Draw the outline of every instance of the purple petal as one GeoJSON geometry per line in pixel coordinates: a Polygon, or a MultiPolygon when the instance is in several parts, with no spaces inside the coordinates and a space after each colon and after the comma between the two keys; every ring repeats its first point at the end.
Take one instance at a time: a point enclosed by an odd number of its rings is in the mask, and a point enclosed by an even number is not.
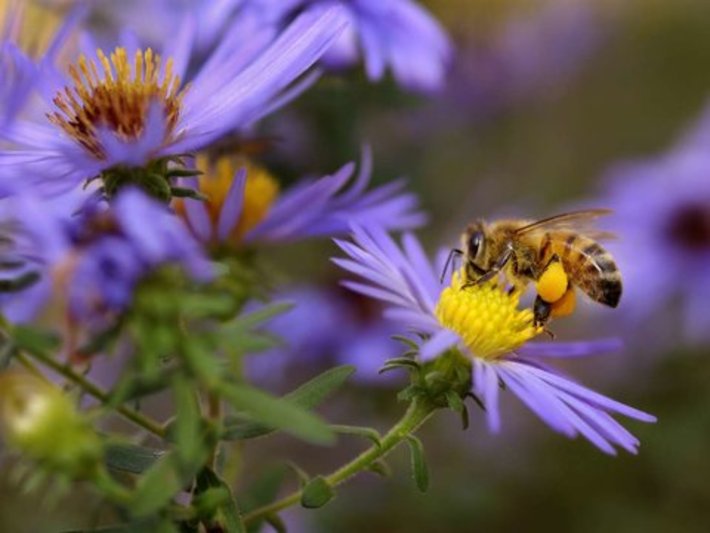
{"type": "Polygon", "coordinates": [[[226,196],[218,219],[217,236],[219,241],[225,241],[236,225],[242,212],[247,175],[246,169],[242,168],[236,174],[226,196]]]}

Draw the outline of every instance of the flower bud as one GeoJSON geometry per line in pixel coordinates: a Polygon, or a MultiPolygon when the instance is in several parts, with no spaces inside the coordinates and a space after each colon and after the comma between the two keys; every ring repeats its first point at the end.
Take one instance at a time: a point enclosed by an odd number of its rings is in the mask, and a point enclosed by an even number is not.
{"type": "Polygon", "coordinates": [[[102,451],[100,440],[87,420],[76,409],[70,398],[53,385],[29,374],[6,374],[0,377],[0,419],[7,442],[26,457],[38,462],[48,469],[79,477],[88,473],[100,460],[102,451]]]}

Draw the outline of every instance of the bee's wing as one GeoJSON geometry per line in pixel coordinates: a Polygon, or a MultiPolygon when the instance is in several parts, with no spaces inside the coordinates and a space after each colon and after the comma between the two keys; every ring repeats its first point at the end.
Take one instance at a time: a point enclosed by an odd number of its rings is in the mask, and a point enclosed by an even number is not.
{"type": "Polygon", "coordinates": [[[613,233],[597,230],[593,228],[593,223],[597,218],[608,215],[613,212],[609,209],[589,209],[561,214],[539,220],[518,228],[515,232],[518,236],[539,231],[570,230],[576,231],[596,240],[606,240],[616,238],[613,233]]]}

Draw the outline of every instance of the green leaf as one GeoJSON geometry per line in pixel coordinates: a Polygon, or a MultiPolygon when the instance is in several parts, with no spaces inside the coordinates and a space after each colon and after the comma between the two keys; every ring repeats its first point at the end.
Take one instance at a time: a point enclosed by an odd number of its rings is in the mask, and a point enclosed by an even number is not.
{"type": "Polygon", "coordinates": [[[306,508],[312,509],[322,507],[335,497],[335,492],[332,486],[322,477],[319,476],[312,479],[303,489],[301,499],[301,505],[306,508]]]}
{"type": "Polygon", "coordinates": [[[290,468],[297,476],[299,481],[300,486],[303,487],[310,481],[310,477],[305,470],[304,470],[299,466],[295,463],[291,461],[287,461],[286,466],[290,468]]]}
{"type": "Polygon", "coordinates": [[[280,517],[276,514],[271,514],[265,517],[265,521],[273,528],[276,533],[287,533],[287,529],[285,524],[280,517]]]}
{"type": "Polygon", "coordinates": [[[327,424],[318,417],[290,401],[274,397],[248,385],[222,384],[220,388],[223,397],[232,404],[235,409],[245,412],[249,417],[263,425],[285,431],[310,442],[318,444],[332,444],[335,439],[334,434],[327,424]]]}
{"type": "Polygon", "coordinates": [[[201,341],[182,336],[180,352],[192,373],[204,383],[211,387],[216,386],[221,379],[223,374],[223,367],[222,363],[216,355],[213,350],[207,349],[201,341]]]}
{"type": "Polygon", "coordinates": [[[263,307],[255,311],[245,313],[241,315],[233,321],[230,327],[245,330],[250,330],[266,322],[279,315],[287,312],[295,306],[292,302],[277,302],[263,307]]]}
{"type": "Polygon", "coordinates": [[[199,469],[207,453],[202,428],[202,420],[194,385],[182,376],[175,376],[172,386],[175,404],[176,418],[171,427],[171,435],[175,443],[175,453],[181,464],[190,469],[199,469]]]}
{"type": "Polygon", "coordinates": [[[257,479],[251,485],[246,492],[239,496],[239,500],[244,511],[248,512],[272,502],[275,499],[288,471],[287,465],[276,465],[265,469],[257,479]]]}
{"type": "Polygon", "coordinates": [[[419,439],[411,434],[406,438],[409,446],[413,476],[418,489],[422,492],[426,492],[428,490],[429,480],[428,470],[425,459],[423,445],[419,439]]]}
{"type": "Polygon", "coordinates": [[[15,343],[8,339],[3,339],[0,348],[0,370],[5,370],[9,365],[13,355],[15,353],[16,347],[15,343]]]}
{"type": "Polygon", "coordinates": [[[110,394],[109,406],[116,407],[126,402],[144,397],[159,392],[167,387],[173,374],[179,369],[174,366],[169,366],[148,375],[135,375],[135,372],[128,372],[116,385],[110,394]]]}
{"type": "Polygon", "coordinates": [[[370,464],[368,470],[383,477],[390,477],[392,472],[388,464],[383,460],[379,460],[370,464]]]}
{"type": "Polygon", "coordinates": [[[151,518],[149,519],[144,519],[124,524],[102,527],[97,529],[77,530],[70,530],[61,533],[178,533],[177,527],[168,519],[161,519],[151,518]]]}
{"type": "Polygon", "coordinates": [[[283,345],[283,341],[277,337],[267,332],[246,332],[242,331],[234,332],[233,331],[228,334],[223,335],[224,342],[228,345],[229,352],[235,354],[241,355],[246,354],[256,354],[266,351],[275,347],[283,345]]]}
{"type": "Polygon", "coordinates": [[[342,425],[330,425],[331,429],[337,433],[359,436],[367,439],[374,443],[377,447],[381,447],[381,438],[379,433],[374,429],[366,427],[342,425]]]}
{"type": "Polygon", "coordinates": [[[108,468],[115,470],[137,474],[141,474],[163,456],[165,452],[136,445],[120,443],[110,443],[105,446],[105,461],[108,468]]]}
{"type": "MultiPolygon", "coordinates": [[[[283,397],[283,400],[301,408],[310,410],[318,406],[331,394],[343,385],[348,378],[355,370],[354,366],[344,365],[329,370],[310,380],[283,397]]],[[[254,438],[272,433],[274,428],[249,419],[243,416],[227,417],[226,429],[223,438],[227,440],[238,440],[254,438]]]]}
{"type": "Polygon", "coordinates": [[[327,397],[342,386],[346,381],[355,371],[355,367],[350,365],[343,365],[326,371],[305,383],[284,397],[287,400],[307,409],[313,409],[323,402],[327,397]]]}
{"type": "Polygon", "coordinates": [[[59,345],[59,338],[52,333],[44,331],[27,326],[18,326],[14,328],[12,336],[17,347],[32,353],[46,354],[55,351],[59,345]]]}
{"type": "Polygon", "coordinates": [[[205,495],[209,494],[209,491],[218,497],[220,492],[224,494],[224,498],[216,500],[216,504],[212,518],[211,527],[217,526],[221,530],[231,533],[246,533],[246,529],[242,521],[236,502],[228,485],[212,470],[204,467],[197,477],[196,486],[196,493],[195,504],[198,510],[207,503],[205,495]]]}
{"type": "Polygon", "coordinates": [[[195,474],[182,471],[173,452],[169,452],[156,462],[139,481],[133,494],[133,500],[128,507],[132,515],[138,518],[151,516],[169,504],[174,497],[183,490],[195,474]]]}

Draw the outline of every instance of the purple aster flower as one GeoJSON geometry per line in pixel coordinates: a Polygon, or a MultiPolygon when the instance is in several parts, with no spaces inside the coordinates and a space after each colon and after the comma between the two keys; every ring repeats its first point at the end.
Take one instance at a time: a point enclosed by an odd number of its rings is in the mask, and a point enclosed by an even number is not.
{"type": "Polygon", "coordinates": [[[448,65],[452,55],[452,45],[443,28],[423,7],[410,0],[246,0],[245,7],[277,24],[281,24],[295,13],[310,10],[319,10],[332,5],[341,5],[346,11],[350,24],[323,58],[327,66],[339,68],[352,66],[362,56],[368,78],[373,81],[380,81],[389,67],[395,78],[403,87],[418,91],[429,91],[438,89],[443,86],[448,65]]]}
{"type": "MultiPolygon", "coordinates": [[[[195,30],[189,19],[182,25],[164,52],[167,59],[163,62],[152,50],[137,50],[130,56],[124,47],[106,55],[100,50],[94,55],[81,55],[69,71],[70,84],[54,93],[53,101],[46,109],[49,119],[43,124],[25,121],[16,124],[7,140],[14,144],[14,149],[0,153],[0,192],[7,194],[20,188],[37,186],[43,194],[68,190],[85,180],[104,174],[104,188],[113,187],[127,179],[125,169],[141,169],[143,177],[131,174],[133,183],[167,171],[167,163],[179,155],[199,149],[232,130],[246,127],[303,89],[303,84],[292,85],[323,53],[346,25],[342,10],[335,8],[299,15],[267,46],[254,47],[241,41],[244,36],[238,32],[228,35],[186,87],[182,84],[195,30]]],[[[44,93],[51,92],[51,87],[45,87],[44,93]]]]}
{"type": "Polygon", "coordinates": [[[163,206],[136,189],[126,188],[109,207],[104,203],[94,203],[73,214],[79,206],[78,197],[63,197],[62,202],[42,200],[24,195],[3,200],[3,235],[7,249],[3,251],[4,278],[7,282],[32,274],[38,281],[25,289],[4,295],[3,309],[9,319],[20,322],[30,320],[45,306],[52,295],[63,295],[69,319],[82,323],[100,322],[107,313],[120,312],[130,304],[134,289],[139,281],[162,265],[172,263],[180,265],[195,281],[207,281],[212,275],[212,267],[203,254],[201,247],[192,237],[178,218],[163,206]]]}
{"type": "Polygon", "coordinates": [[[450,286],[442,287],[438,279],[445,254],[440,254],[435,267],[426,256],[417,239],[411,234],[404,235],[401,247],[382,230],[356,228],[353,242],[335,241],[348,257],[333,259],[340,266],[364,280],[344,282],[345,287],[386,303],[385,316],[423,337],[420,347],[420,358],[429,360],[450,349],[456,348],[473,362],[473,389],[485,402],[488,425],[493,432],[500,429],[499,390],[501,383],[539,416],[552,429],[570,437],[581,435],[605,453],[615,454],[615,445],[635,454],[639,442],[610,415],[618,414],[646,422],[656,421],[654,417],[601,395],[577,383],[540,361],[542,355],[561,358],[590,354],[607,347],[608,343],[540,344],[524,344],[542,331],[532,325],[531,309],[517,310],[519,294],[506,291],[495,281],[490,284],[463,288],[458,274],[453,275],[450,286]]]}
{"type": "Polygon", "coordinates": [[[160,47],[174,38],[174,30],[182,24],[187,16],[193,19],[194,28],[193,54],[200,54],[212,48],[224,35],[225,29],[234,21],[234,14],[243,0],[149,0],[123,0],[119,3],[112,0],[93,0],[91,6],[102,22],[101,27],[96,28],[95,32],[108,39],[115,39],[115,35],[123,33],[128,29],[144,42],[153,47],[160,47]]]}
{"type": "Polygon", "coordinates": [[[318,179],[304,180],[280,194],[277,183],[265,169],[247,160],[222,158],[214,162],[199,158],[197,167],[205,173],[200,179],[197,189],[207,197],[206,201],[185,200],[178,209],[185,217],[194,234],[203,242],[217,244],[245,244],[286,242],[321,236],[332,236],[347,233],[350,224],[379,225],[391,229],[406,229],[421,225],[426,218],[418,209],[417,196],[403,191],[404,181],[398,180],[368,191],[372,170],[371,152],[366,148],[357,174],[354,163],[348,163],[333,174],[318,179]]]}
{"type": "Polygon", "coordinates": [[[684,142],[665,154],[646,160],[619,164],[608,173],[609,186],[604,202],[616,212],[610,222],[613,230],[624,236],[623,240],[609,245],[624,274],[625,296],[621,303],[624,315],[637,322],[656,316],[660,327],[685,330],[686,337],[693,342],[710,342],[710,317],[707,311],[710,297],[710,156],[707,152],[707,143],[701,142],[707,131],[703,132],[702,127],[685,136],[684,142]]]}

